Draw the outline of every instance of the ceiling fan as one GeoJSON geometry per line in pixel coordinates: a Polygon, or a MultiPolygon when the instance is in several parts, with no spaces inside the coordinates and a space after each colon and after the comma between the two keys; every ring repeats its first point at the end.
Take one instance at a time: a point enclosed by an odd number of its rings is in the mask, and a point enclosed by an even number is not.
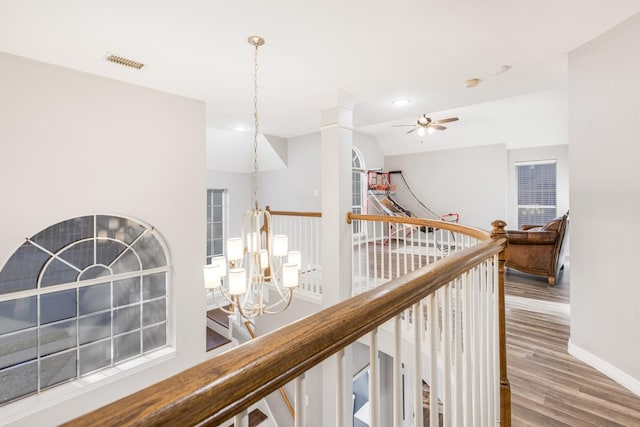
{"type": "Polygon", "coordinates": [[[413,128],[405,133],[409,134],[417,130],[420,136],[424,136],[425,132],[431,133],[435,130],[443,130],[448,129],[442,124],[460,120],[456,117],[447,118],[434,121],[425,114],[424,114],[418,118],[416,124],[404,125],[395,125],[392,127],[398,127],[413,126],[413,128]]]}

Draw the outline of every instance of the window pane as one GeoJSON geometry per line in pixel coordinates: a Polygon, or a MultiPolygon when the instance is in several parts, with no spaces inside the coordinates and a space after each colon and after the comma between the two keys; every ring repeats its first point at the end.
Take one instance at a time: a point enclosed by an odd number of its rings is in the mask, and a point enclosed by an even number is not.
{"type": "Polygon", "coordinates": [[[140,328],[140,305],[135,306],[127,307],[119,309],[114,312],[114,334],[118,334],[140,328]]]}
{"type": "Polygon", "coordinates": [[[114,338],[114,362],[119,362],[137,355],[141,354],[140,343],[140,330],[135,332],[131,333],[120,336],[114,338]]]}
{"type": "Polygon", "coordinates": [[[78,319],[79,335],[79,343],[82,345],[94,341],[109,337],[111,333],[111,312],[105,312],[78,319]]]}
{"type": "Polygon", "coordinates": [[[82,270],[90,265],[94,264],[94,240],[77,243],[69,247],[60,253],[60,257],[67,261],[78,269],[82,270]]]}
{"type": "Polygon", "coordinates": [[[37,329],[31,329],[26,331],[0,336],[0,368],[4,368],[22,363],[37,358],[37,329]]]}
{"type": "Polygon", "coordinates": [[[166,299],[162,299],[158,300],[152,301],[143,304],[143,326],[147,326],[156,323],[161,322],[166,320],[166,299]]]}
{"type": "Polygon", "coordinates": [[[38,380],[37,363],[36,361],[0,370],[0,399],[0,405],[7,402],[36,392],[38,380]]]}
{"type": "Polygon", "coordinates": [[[111,287],[110,283],[105,283],[81,288],[79,290],[79,314],[82,315],[111,308],[111,287]]]}
{"type": "Polygon", "coordinates": [[[143,330],[143,351],[147,352],[153,349],[166,345],[166,324],[162,324],[150,327],[143,330]]]}
{"type": "Polygon", "coordinates": [[[144,276],[143,281],[143,299],[146,300],[164,296],[166,295],[166,273],[160,273],[156,274],[144,276]]]}
{"type": "Polygon", "coordinates": [[[166,266],[167,262],[165,257],[164,250],[157,240],[154,235],[148,232],[134,244],[133,248],[141,259],[142,263],[143,269],[148,269],[166,266]]]}
{"type": "Polygon", "coordinates": [[[111,271],[106,267],[98,265],[94,265],[86,269],[79,274],[78,280],[88,280],[97,278],[102,277],[106,277],[111,275],[111,271]]]}
{"type": "Polygon", "coordinates": [[[93,371],[111,364],[111,343],[109,339],[104,341],[95,343],[80,348],[79,355],[80,375],[93,371]]]}
{"type": "Polygon", "coordinates": [[[74,242],[87,238],[93,237],[94,228],[93,223],[93,216],[85,216],[64,221],[49,227],[33,236],[32,240],[54,253],[58,252],[62,248],[74,242]]]}
{"type": "Polygon", "coordinates": [[[41,281],[41,286],[43,287],[74,282],[77,280],[79,272],[66,264],[56,259],[53,259],[44,270],[41,281]]]}
{"type": "Polygon", "coordinates": [[[525,224],[544,224],[556,216],[556,162],[550,162],[546,163],[542,163],[516,164],[517,181],[518,217],[518,226],[525,224]]]}
{"type": "Polygon", "coordinates": [[[218,206],[222,205],[223,201],[223,194],[224,190],[212,190],[212,205],[214,206],[218,206]]]}
{"type": "Polygon", "coordinates": [[[551,208],[518,208],[518,224],[521,225],[527,224],[538,225],[543,225],[556,217],[556,208],[555,207],[551,208]]]}
{"type": "Polygon", "coordinates": [[[0,294],[4,294],[26,290],[35,289],[38,275],[49,255],[27,242],[16,250],[6,263],[0,272],[0,294]]]}
{"type": "Polygon", "coordinates": [[[212,218],[214,222],[221,222],[223,219],[223,208],[220,206],[216,207],[213,207],[213,218],[212,218]]]}
{"type": "Polygon", "coordinates": [[[129,272],[137,271],[141,269],[140,262],[137,257],[130,248],[122,255],[111,266],[114,274],[124,273],[129,272]]]}
{"type": "Polygon", "coordinates": [[[119,306],[131,304],[140,301],[140,278],[136,277],[136,278],[127,279],[114,282],[114,306],[118,307],[119,306]]]}
{"type": "Polygon", "coordinates": [[[128,248],[122,243],[114,241],[108,240],[96,240],[96,262],[103,265],[110,266],[119,255],[128,248]]]}
{"type": "Polygon", "coordinates": [[[0,317],[3,321],[0,321],[0,334],[3,334],[36,326],[37,320],[37,311],[36,298],[35,296],[0,302],[0,317]]]}
{"type": "Polygon", "coordinates": [[[41,389],[47,388],[52,386],[75,378],[77,369],[76,366],[76,351],[74,350],[59,354],[58,354],[41,359],[40,372],[41,389]]]}
{"type": "Polygon", "coordinates": [[[76,346],[77,342],[76,337],[76,321],[74,320],[63,322],[40,328],[40,352],[41,356],[45,356],[51,354],[71,348],[76,346]]]}
{"type": "Polygon", "coordinates": [[[40,324],[45,324],[73,317],[77,315],[76,310],[76,290],[74,289],[46,294],[40,296],[40,324]]]}
{"type": "Polygon", "coordinates": [[[106,238],[106,237],[119,240],[124,242],[130,244],[139,236],[144,232],[145,228],[141,225],[135,222],[121,217],[98,215],[96,219],[96,223],[97,237],[106,238]]]}
{"type": "Polygon", "coordinates": [[[213,242],[213,251],[212,255],[215,256],[219,256],[223,255],[223,251],[224,243],[222,239],[215,239],[213,242]]]}

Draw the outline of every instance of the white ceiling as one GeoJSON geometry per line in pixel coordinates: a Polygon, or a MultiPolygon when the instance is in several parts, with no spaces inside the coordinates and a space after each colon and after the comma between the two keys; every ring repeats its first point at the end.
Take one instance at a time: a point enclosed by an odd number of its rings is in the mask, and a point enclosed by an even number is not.
{"type": "MultiPolygon", "coordinates": [[[[352,0],[348,1],[288,0],[254,1],[190,0],[180,1],[158,0],[58,0],[0,0],[0,51],[22,56],[202,100],[207,102],[207,126],[224,134],[238,125],[251,126],[252,71],[253,49],[246,41],[248,35],[258,34],[266,38],[266,45],[259,50],[261,132],[286,138],[318,131],[320,110],[333,104],[337,88],[357,96],[354,118],[355,129],[378,137],[383,148],[390,132],[402,135],[402,128],[391,128],[391,124],[412,122],[422,113],[460,113],[454,108],[566,86],[566,53],[640,11],[639,0],[486,0],[482,1],[448,0],[352,0]],[[107,51],[148,64],[140,72],[103,61],[107,51]],[[408,96],[414,101],[405,108],[393,107],[391,100],[400,96],[408,96]],[[463,81],[475,77],[483,80],[475,89],[464,88],[463,81]],[[509,72],[495,77],[495,70],[504,63],[514,67],[509,72]]],[[[465,126],[463,117],[445,132],[453,139],[456,129],[465,126]]],[[[386,154],[395,151],[384,147],[386,154]]]]}

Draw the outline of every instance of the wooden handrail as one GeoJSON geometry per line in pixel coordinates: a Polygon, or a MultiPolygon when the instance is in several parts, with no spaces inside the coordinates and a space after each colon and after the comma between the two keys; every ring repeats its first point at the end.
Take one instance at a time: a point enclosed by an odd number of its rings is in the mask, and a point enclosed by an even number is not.
{"type": "Polygon", "coordinates": [[[69,426],[194,425],[217,425],[250,406],[369,332],[387,321],[486,259],[502,252],[508,242],[506,238],[500,237],[485,241],[410,273],[248,342],[151,386],[65,424],[69,426]]]}
{"type": "Polygon", "coordinates": [[[461,233],[480,240],[486,240],[491,237],[490,233],[481,229],[441,220],[435,220],[413,217],[392,216],[384,215],[366,215],[349,212],[345,215],[349,224],[354,220],[386,222],[396,223],[428,227],[461,233]]]}
{"type": "MultiPolygon", "coordinates": [[[[280,387],[278,390],[285,404],[286,405],[291,416],[295,419],[295,411],[293,406],[284,389],[284,387],[280,387]]],[[[252,340],[257,338],[257,337],[249,321],[245,321],[244,324],[252,340]]]]}
{"type": "Polygon", "coordinates": [[[287,216],[310,217],[318,217],[318,218],[322,217],[322,213],[320,212],[307,212],[285,211],[275,211],[271,210],[270,206],[266,206],[265,210],[269,212],[272,215],[287,216]]]}

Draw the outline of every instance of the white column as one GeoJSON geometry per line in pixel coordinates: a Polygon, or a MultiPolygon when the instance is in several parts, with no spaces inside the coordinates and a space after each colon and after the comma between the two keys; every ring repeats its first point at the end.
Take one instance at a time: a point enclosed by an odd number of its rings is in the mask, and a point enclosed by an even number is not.
{"type": "MultiPolygon", "coordinates": [[[[322,307],[329,307],[351,296],[352,270],[351,266],[352,248],[352,228],[346,221],[346,214],[351,210],[352,172],[351,164],[352,142],[352,121],[354,98],[341,90],[334,99],[335,106],[321,111],[321,156],[322,174],[321,178],[322,236],[322,307]]],[[[352,422],[352,374],[351,351],[347,348],[341,358],[332,357],[323,363],[323,426],[350,426],[352,422]],[[337,392],[337,371],[342,368],[341,392],[337,392]],[[342,416],[334,416],[340,407],[344,408],[342,416]]]]}

